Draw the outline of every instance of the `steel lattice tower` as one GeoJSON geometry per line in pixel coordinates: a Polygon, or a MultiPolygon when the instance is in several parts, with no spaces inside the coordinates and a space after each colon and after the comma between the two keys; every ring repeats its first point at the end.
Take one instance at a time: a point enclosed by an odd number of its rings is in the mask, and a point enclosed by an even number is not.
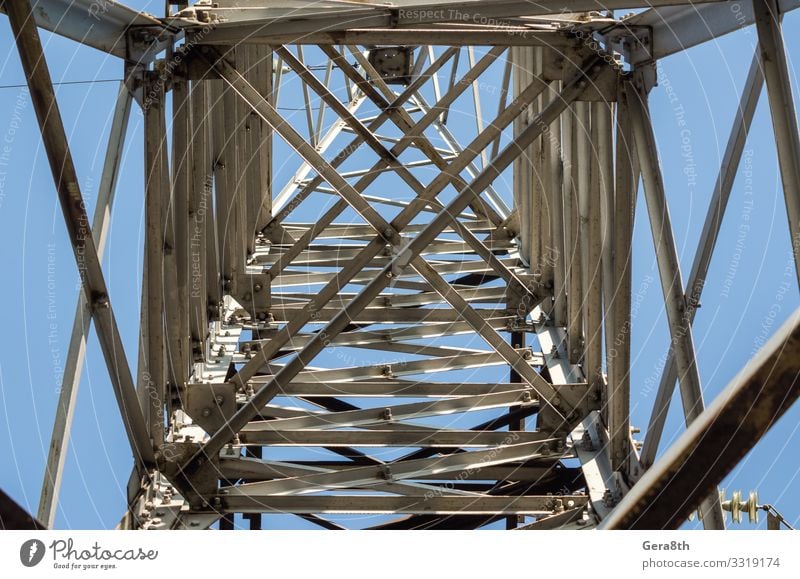
{"type": "Polygon", "coordinates": [[[741,2],[740,18],[720,18],[731,11],[727,2],[691,3],[680,0],[528,1],[439,0],[348,1],[254,0],[171,3],[162,19],[114,3],[73,0],[6,1],[4,7],[15,34],[83,283],[38,517],[52,526],[89,321],[98,334],[135,461],[122,528],[232,528],[242,513],[252,529],[261,528],[263,514],[288,513],[335,530],[334,513],[373,515],[371,529],[472,529],[503,520],[508,529],[677,527],[698,507],[706,529],[725,528],[723,509],[754,508],[754,500],[722,504],[715,487],[797,397],[799,318],[797,313],[717,400],[704,405],[691,328],[761,87],[767,88],[795,262],[800,254],[800,142],[779,16],[799,5],[795,0],[741,2]],[[680,270],[648,102],[657,60],[755,22],[758,42],[690,273],[680,270]],[[36,25],[117,56],[124,68],[94,222],[87,218],[36,25]],[[100,264],[128,118],[133,106],[143,109],[146,231],[139,360],[124,351],[100,264]],[[631,435],[631,247],[636,212],[650,224],[672,343],[643,442],[631,435]],[[655,461],[669,403],[678,385],[688,431],[661,460],[655,461]],[[743,400],[759,410],[743,416],[729,411],[743,400]],[[635,207],[641,181],[646,206],[635,207]]]}

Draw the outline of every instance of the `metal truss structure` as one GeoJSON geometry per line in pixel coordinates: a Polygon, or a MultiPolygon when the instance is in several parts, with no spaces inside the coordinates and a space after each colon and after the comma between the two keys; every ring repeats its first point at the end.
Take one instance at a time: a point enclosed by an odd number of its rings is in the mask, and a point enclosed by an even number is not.
{"type": "Polygon", "coordinates": [[[331,514],[379,514],[369,526],[384,529],[472,529],[502,520],[509,529],[677,527],[697,507],[707,529],[725,528],[723,508],[715,486],[798,395],[800,319],[795,315],[719,399],[705,409],[691,328],[757,100],[766,83],[796,265],[800,256],[800,142],[779,16],[799,6],[797,0],[745,0],[732,20],[728,1],[694,4],[680,0],[517,0],[269,1],[169,2],[164,19],[136,12],[114,2],[81,0],[6,0],[3,6],[14,32],[83,283],[38,515],[44,526],[53,522],[89,325],[95,325],[134,459],[127,509],[119,528],[232,528],[242,513],[250,528],[261,529],[263,514],[288,513],[329,529],[343,528],[331,514]],[[689,276],[680,271],[648,103],[657,60],[755,22],[759,40],[689,276]],[[94,220],[89,223],[38,34],[37,25],[119,57],[124,68],[94,220]],[[100,266],[128,119],[133,103],[144,111],[146,241],[138,370],[132,374],[100,266]],[[672,344],[643,444],[633,439],[629,422],[632,230],[640,178],[652,233],[672,344]],[[656,460],[669,402],[677,383],[689,429],[675,447],[656,460]],[[729,444],[724,418],[745,426],[735,444],[729,444]],[[757,412],[731,412],[743,399],[759,401],[757,412]],[[287,97],[303,114],[284,115],[287,97]],[[641,9],[621,18],[617,9],[641,9]]]}

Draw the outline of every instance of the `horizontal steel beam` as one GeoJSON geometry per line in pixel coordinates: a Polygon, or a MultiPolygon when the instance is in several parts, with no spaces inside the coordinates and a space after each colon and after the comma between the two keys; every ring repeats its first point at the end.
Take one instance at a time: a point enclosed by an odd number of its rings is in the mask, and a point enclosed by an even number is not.
{"type": "Polygon", "coordinates": [[[305,416],[272,420],[248,424],[241,429],[241,433],[264,431],[278,431],[300,429],[333,429],[343,427],[361,426],[369,424],[389,424],[399,420],[410,419],[498,408],[515,405],[529,405],[536,404],[529,390],[521,392],[510,392],[452,399],[420,402],[375,408],[328,413],[317,413],[305,416]]]}
{"type": "Polygon", "coordinates": [[[580,41],[569,37],[557,31],[541,31],[521,26],[505,30],[477,29],[454,29],[432,28],[397,29],[380,27],[365,29],[352,29],[336,31],[315,31],[299,36],[295,33],[283,33],[279,31],[243,35],[239,28],[227,27],[211,34],[211,40],[202,40],[208,44],[229,44],[239,42],[274,45],[291,44],[338,45],[379,45],[384,44],[440,46],[543,46],[561,49],[578,46],[580,41]]]}
{"type": "MultiPolygon", "coordinates": [[[[368,323],[412,323],[457,322],[462,319],[460,313],[453,309],[437,308],[398,308],[393,309],[377,308],[366,308],[351,318],[351,322],[368,323]]],[[[511,320],[516,319],[516,314],[507,310],[482,308],[475,311],[485,320],[511,320]]],[[[276,307],[270,310],[276,322],[289,322],[303,314],[301,309],[297,308],[276,307]]],[[[310,323],[326,323],[332,320],[342,310],[335,308],[322,308],[317,310],[315,318],[310,323]]]]}
{"type": "MultiPolygon", "coordinates": [[[[367,431],[349,430],[283,430],[279,431],[251,430],[247,427],[240,434],[240,440],[244,445],[252,444],[276,446],[377,447],[427,447],[450,448],[478,448],[495,447],[508,444],[511,436],[508,432],[499,431],[443,430],[420,431],[416,430],[371,430],[367,431]]],[[[513,443],[529,443],[549,439],[551,435],[538,432],[515,432],[513,443]]]]}
{"type": "MultiPolygon", "coordinates": [[[[437,372],[445,372],[473,368],[481,368],[509,363],[500,353],[493,352],[476,354],[464,354],[453,356],[411,361],[399,360],[395,362],[380,363],[375,365],[335,369],[308,370],[302,371],[298,375],[301,380],[311,381],[330,382],[387,377],[407,376],[437,372]]],[[[529,350],[520,349],[518,353],[524,356],[531,356],[525,360],[530,366],[540,366],[544,363],[542,354],[532,354],[529,350]]],[[[271,377],[261,377],[257,376],[250,380],[251,384],[267,383],[271,377]]],[[[272,363],[269,367],[276,372],[283,366],[272,363]]]]}
{"type": "Polygon", "coordinates": [[[284,390],[284,394],[288,396],[341,397],[354,397],[365,398],[369,397],[452,398],[483,395],[504,392],[520,392],[527,389],[525,385],[512,383],[474,383],[401,381],[393,380],[382,380],[378,381],[350,382],[305,382],[299,381],[290,383],[284,390]]]}
{"type": "MultiPolygon", "coordinates": [[[[523,514],[534,515],[551,514],[556,505],[554,496],[481,496],[390,496],[368,495],[324,496],[260,496],[221,497],[222,512],[235,513],[309,513],[348,514],[352,513],[464,515],[471,514],[500,515],[523,514]]],[[[586,497],[581,495],[558,497],[561,501],[579,506],[586,504],[586,497]]]]}
{"type": "Polygon", "coordinates": [[[202,26],[209,17],[221,23],[209,33],[204,34],[203,41],[215,42],[221,38],[231,42],[261,35],[282,34],[292,38],[292,42],[305,42],[304,37],[322,30],[335,31],[357,28],[395,28],[418,27],[426,24],[457,21],[462,24],[494,27],[514,30],[520,22],[502,20],[525,16],[553,15],[623,8],[649,8],[655,6],[690,4],[688,0],[578,0],[568,2],[561,0],[541,0],[534,2],[523,0],[494,0],[490,2],[479,0],[444,0],[440,2],[395,0],[388,5],[358,2],[347,6],[340,3],[321,5],[315,4],[301,9],[295,4],[265,3],[259,6],[250,5],[245,7],[218,2],[212,8],[192,6],[179,12],[170,22],[177,26],[192,28],[202,26]],[[202,21],[197,17],[201,11],[204,15],[202,21]]]}

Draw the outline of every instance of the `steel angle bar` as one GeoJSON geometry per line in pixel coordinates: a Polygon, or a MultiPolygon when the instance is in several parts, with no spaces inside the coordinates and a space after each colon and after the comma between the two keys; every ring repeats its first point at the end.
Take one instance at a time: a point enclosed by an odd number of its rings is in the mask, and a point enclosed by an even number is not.
{"type": "MultiPolygon", "coordinates": [[[[447,308],[365,308],[349,321],[368,323],[398,323],[433,322],[455,322],[461,319],[460,312],[447,308]]],[[[313,320],[308,321],[304,320],[304,310],[299,309],[273,308],[272,311],[276,321],[288,321],[295,324],[302,320],[304,326],[308,323],[326,323],[333,319],[342,311],[338,308],[327,308],[317,311],[313,320]]],[[[504,309],[481,309],[476,312],[482,317],[489,318],[502,319],[508,322],[512,321],[516,316],[504,309]]],[[[273,341],[266,345],[273,347],[273,341]]],[[[264,354],[254,356],[255,360],[264,354]]]]}
{"type": "MultiPolygon", "coordinates": [[[[332,447],[336,446],[359,447],[426,447],[449,448],[485,448],[508,444],[509,436],[507,432],[495,431],[483,432],[452,430],[447,429],[428,432],[401,429],[356,431],[350,430],[283,430],[279,431],[251,430],[247,428],[240,433],[241,442],[246,445],[251,444],[277,446],[319,446],[332,447]]],[[[549,439],[550,436],[539,432],[517,432],[513,442],[521,444],[549,439]]]]}
{"type": "MultiPolygon", "coordinates": [[[[543,361],[541,355],[532,355],[529,350],[518,352],[512,349],[513,355],[508,354],[504,356],[496,352],[469,354],[410,361],[345,368],[320,370],[309,370],[299,373],[299,378],[306,381],[334,382],[385,377],[411,376],[421,374],[487,367],[509,363],[509,359],[514,360],[514,356],[521,361],[514,366],[527,365],[533,373],[532,365],[541,365],[543,361]]],[[[265,383],[270,378],[257,376],[251,379],[252,384],[265,383]]],[[[526,374],[526,382],[534,381],[537,389],[543,380],[541,377],[532,379],[526,374]]],[[[283,366],[270,363],[269,368],[274,371],[278,371],[283,366]]]]}
{"type": "Polygon", "coordinates": [[[165,122],[165,93],[160,80],[155,80],[150,73],[146,73],[146,90],[157,95],[144,109],[144,148],[145,220],[144,267],[148,274],[142,278],[146,285],[147,302],[142,305],[146,334],[144,363],[138,370],[145,393],[145,415],[153,445],[159,445],[163,442],[164,432],[167,372],[166,374],[166,341],[164,319],[166,302],[165,291],[168,287],[166,274],[167,266],[165,258],[165,235],[168,218],[168,205],[170,197],[166,157],[167,138],[165,122]]]}
{"type": "Polygon", "coordinates": [[[608,422],[611,440],[611,460],[615,470],[631,474],[627,460],[631,455],[630,434],[631,303],[633,226],[638,182],[638,175],[635,168],[636,162],[625,92],[618,89],[616,124],[616,155],[615,160],[612,252],[613,256],[613,282],[603,290],[610,294],[612,326],[605,332],[613,332],[607,354],[611,359],[608,365],[609,378],[608,385],[608,422]]]}
{"type": "Polygon", "coordinates": [[[460,354],[480,354],[489,353],[485,350],[470,348],[428,346],[416,344],[390,343],[384,341],[383,343],[363,344],[354,346],[358,348],[387,352],[398,353],[437,358],[448,357],[460,354]]]}
{"type": "Polygon", "coordinates": [[[363,28],[359,22],[359,27],[340,31],[330,31],[318,30],[304,34],[299,39],[296,33],[278,31],[236,39],[239,35],[237,31],[232,30],[204,38],[203,42],[210,44],[227,44],[231,42],[241,41],[254,44],[283,45],[297,44],[369,46],[391,44],[418,46],[544,46],[563,50],[578,46],[578,41],[555,30],[538,30],[524,26],[494,30],[490,28],[409,28],[397,29],[380,27],[372,28],[363,28]]]}
{"type": "MultiPolygon", "coordinates": [[[[56,411],[37,517],[49,527],[53,526],[74,413],[86,349],[86,342],[92,315],[82,292],[78,299],[56,411]]],[[[92,224],[92,231],[96,239],[98,259],[102,259],[108,232],[127,128],[133,98],[125,86],[121,83],[114,109],[103,168],[92,224]]]]}
{"type": "MultiPolygon", "coordinates": [[[[418,339],[457,335],[472,332],[471,327],[465,322],[439,323],[432,322],[421,325],[393,328],[388,328],[378,331],[363,330],[358,332],[350,332],[342,333],[330,342],[336,345],[356,345],[383,341],[394,342],[399,342],[418,339]]],[[[307,344],[309,340],[313,339],[313,334],[304,333],[293,336],[291,344],[283,347],[295,346],[302,347],[307,344]]],[[[487,320],[497,329],[506,327],[506,320],[502,318],[491,318],[487,320]]],[[[275,329],[264,334],[270,339],[278,333],[275,329]]],[[[268,342],[257,341],[259,348],[268,342]]]]}
{"type": "MultiPolygon", "coordinates": [[[[689,321],[693,322],[699,304],[727,205],[764,81],[759,55],[755,53],[753,57],[737,111],[706,215],[704,224],[685,291],[689,321]]],[[[677,377],[677,370],[672,349],[670,348],[664,368],[643,445],[640,458],[643,467],[648,468],[655,460],[677,377]]]]}
{"type": "Polygon", "coordinates": [[[600,525],[602,529],[677,529],[701,502],[745,456],[792,405],[800,395],[800,325],[800,309],[797,309],[767,343],[637,483],[600,525]]]}
{"type": "Polygon", "coordinates": [[[534,321],[534,328],[549,375],[553,384],[580,383],[586,381],[579,365],[570,363],[567,351],[566,329],[554,325],[546,320],[541,308],[537,307],[533,312],[531,316],[534,321]]]}
{"type": "Polygon", "coordinates": [[[565,124],[564,131],[565,168],[570,170],[569,178],[565,179],[564,199],[565,247],[567,266],[566,276],[568,296],[567,303],[568,314],[567,333],[567,347],[570,364],[579,364],[584,350],[583,327],[583,292],[581,226],[579,184],[584,165],[582,144],[581,123],[577,104],[568,108],[564,116],[565,124]]]}
{"type": "Polygon", "coordinates": [[[371,398],[375,397],[410,398],[451,398],[483,395],[504,392],[521,392],[528,389],[524,384],[515,383],[428,382],[383,379],[378,381],[337,382],[333,383],[301,381],[299,380],[291,382],[284,392],[285,396],[344,397],[371,398]]]}
{"type": "MultiPolygon", "coordinates": [[[[649,114],[646,95],[642,94],[630,81],[626,81],[627,104],[631,113],[631,120],[644,186],[645,198],[649,216],[673,349],[675,357],[686,424],[690,425],[703,410],[704,404],[691,327],[686,316],[686,306],[680,269],[657,152],[655,137],[649,114]]],[[[703,504],[704,522],[705,529],[725,529],[724,518],[717,494],[713,493],[703,504]]]]}
{"type": "MultiPolygon", "coordinates": [[[[374,229],[368,225],[357,223],[337,223],[328,225],[318,234],[319,239],[336,239],[361,240],[370,241],[374,236],[374,229]]],[[[476,222],[470,220],[464,224],[475,233],[489,233],[492,225],[487,221],[480,221],[476,222]]],[[[317,223],[299,222],[286,224],[287,231],[300,234],[317,223]]],[[[424,224],[410,224],[403,228],[403,234],[408,235],[419,232],[424,228],[424,224]]],[[[452,227],[448,226],[442,232],[453,233],[452,227]]],[[[436,242],[453,241],[446,239],[437,239],[436,242]]]]}
{"type": "Polygon", "coordinates": [[[599,141],[602,137],[599,130],[601,125],[595,115],[605,103],[577,103],[584,107],[586,123],[591,125],[585,128],[585,139],[590,169],[588,182],[582,190],[581,208],[582,228],[585,222],[585,230],[580,234],[583,245],[584,296],[585,336],[586,350],[584,369],[587,381],[595,388],[601,388],[604,382],[602,364],[603,337],[602,318],[603,314],[602,291],[602,248],[603,244],[601,221],[601,176],[599,164],[599,148],[603,146],[599,141]]]}
{"type": "Polygon", "coordinates": [[[759,42],[759,50],[765,78],[787,212],[790,239],[798,284],[800,284],[800,133],[798,133],[798,120],[792,92],[791,81],[781,27],[777,0],[754,0],[752,5],[754,13],[759,42]]]}
{"type": "MultiPolygon", "coordinates": [[[[301,87],[305,106],[306,119],[308,132],[308,140],[312,146],[318,150],[319,148],[316,139],[316,133],[314,128],[313,113],[308,87],[308,83],[302,83],[301,87]]],[[[301,63],[305,60],[304,58],[303,45],[297,45],[297,49],[299,60],[301,63]]],[[[295,58],[287,51],[278,54],[285,63],[287,53],[293,58],[295,58]]],[[[306,67],[301,64],[304,69],[306,67]]]]}
{"type": "MultiPolygon", "coordinates": [[[[533,515],[552,514],[555,503],[553,496],[435,496],[426,495],[411,496],[353,495],[331,496],[287,496],[261,495],[221,496],[222,509],[226,512],[256,512],[338,514],[361,513],[392,514],[463,515],[475,514],[494,515],[526,514],[533,515]]],[[[585,503],[585,497],[580,495],[565,497],[575,504],[585,503]]]]}
{"type": "MultiPolygon", "coordinates": [[[[318,472],[332,472],[353,468],[353,463],[341,461],[318,461],[299,463],[295,462],[291,463],[251,459],[242,457],[236,458],[220,458],[218,473],[220,477],[230,480],[243,479],[254,481],[287,478],[309,474],[313,468],[318,472]]],[[[484,466],[478,471],[456,471],[444,473],[438,472],[416,476],[421,480],[445,480],[458,478],[465,481],[478,480],[499,480],[536,481],[545,478],[554,471],[553,461],[548,462],[542,459],[535,459],[524,461],[514,461],[498,465],[484,466]]]]}
{"type": "MultiPolygon", "coordinates": [[[[385,267],[324,329],[277,374],[254,395],[249,404],[241,409],[196,452],[182,467],[183,477],[190,477],[203,463],[206,456],[213,456],[276,395],[325,347],[326,343],[347,328],[356,314],[366,307],[393,279],[395,272],[399,272],[448,226],[451,215],[459,213],[506,169],[528,144],[542,134],[544,128],[562,113],[568,105],[584,91],[587,82],[599,76],[603,69],[598,56],[593,55],[575,76],[566,83],[558,98],[548,103],[534,121],[500,152],[482,172],[457,194],[447,207],[429,222],[418,235],[408,242],[390,264],[385,267]]],[[[515,110],[522,111],[528,102],[519,102],[514,105],[515,110]]],[[[254,365],[260,366],[263,360],[253,359],[254,365]]],[[[496,136],[492,131],[489,135],[488,143],[496,136]]],[[[504,126],[489,125],[501,131],[504,126]]]]}
{"type": "MultiPolygon", "coordinates": [[[[348,260],[358,255],[364,246],[352,244],[343,244],[338,246],[314,246],[310,249],[302,252],[292,261],[292,266],[306,265],[329,266],[333,262],[348,260]]],[[[456,261],[459,257],[478,255],[475,251],[465,243],[453,242],[433,243],[423,254],[428,256],[445,255],[440,260],[456,261]]],[[[253,262],[266,266],[270,266],[270,260],[278,258],[289,249],[284,246],[273,245],[269,254],[256,254],[253,262]]],[[[488,251],[497,252],[512,253],[517,249],[509,242],[489,240],[483,243],[488,251]]],[[[408,203],[403,202],[401,206],[406,207],[408,203]]],[[[364,199],[370,199],[366,195],[364,199]]]]}
{"type": "Polygon", "coordinates": [[[435,474],[466,470],[473,470],[519,460],[529,460],[549,453],[548,440],[542,440],[533,442],[520,444],[508,444],[487,450],[471,451],[434,458],[411,460],[384,465],[357,467],[330,472],[312,474],[286,479],[243,484],[227,489],[227,496],[272,496],[306,494],[321,491],[387,481],[401,481],[429,474],[435,474]]]}
{"type": "Polygon", "coordinates": [[[5,4],[29,88],[66,224],[67,230],[75,255],[84,294],[88,300],[100,344],[109,373],[112,386],[136,464],[154,464],[153,448],[138,399],[111,304],[85,207],[48,68],[34,21],[30,4],[27,0],[5,4]]]}
{"type": "Polygon", "coordinates": [[[305,429],[315,429],[324,430],[373,424],[391,424],[397,421],[464,412],[471,412],[519,404],[524,405],[533,405],[537,403],[529,390],[524,390],[466,397],[413,403],[330,413],[317,413],[310,415],[264,421],[247,425],[239,430],[243,432],[274,431],[305,429]]]}

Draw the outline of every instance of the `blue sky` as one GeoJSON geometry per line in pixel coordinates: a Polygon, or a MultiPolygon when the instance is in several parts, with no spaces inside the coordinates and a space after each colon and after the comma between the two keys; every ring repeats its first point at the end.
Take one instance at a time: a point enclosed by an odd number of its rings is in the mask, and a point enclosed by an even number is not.
{"type": "MultiPolygon", "coordinates": [[[[78,277],[31,104],[24,88],[24,79],[6,17],[0,20],[0,129],[0,224],[5,278],[0,286],[3,308],[0,351],[0,486],[30,510],[36,512],[47,447],[76,302],[78,277]]],[[[800,303],[794,281],[784,205],[766,96],[762,95],[721,232],[695,328],[700,370],[707,401],[724,387],[756,349],[800,303]]],[[[752,55],[756,31],[747,29],[664,60],[659,69],[660,86],[652,91],[651,105],[675,234],[685,278],[688,273],[739,96],[752,55]],[[685,114],[686,127],[678,126],[678,114],[685,114]],[[672,87],[672,102],[664,89],[672,87]]],[[[124,509],[124,490],[130,470],[129,452],[99,347],[92,336],[81,387],[56,527],[61,528],[108,528],[116,524],[124,509]]],[[[143,214],[142,115],[134,105],[104,264],[105,274],[132,368],[136,362],[143,214]]],[[[633,284],[634,291],[632,423],[645,429],[669,339],[644,200],[640,194],[637,206],[633,284]]],[[[721,486],[730,490],[758,490],[762,501],[776,505],[791,522],[800,523],[800,486],[797,455],[799,407],[794,408],[777,424],[721,486]]],[[[56,91],[90,215],[99,183],[117,82],[60,85],[56,91]]],[[[41,32],[54,82],[119,80],[122,72],[121,61],[57,36],[41,32]]],[[[679,400],[674,399],[662,448],[682,432],[679,400]]],[[[791,70],[800,54],[800,35],[786,34],[791,70]]],[[[142,0],[128,4],[158,14],[164,3],[142,0]]],[[[789,14],[783,23],[786,31],[798,29],[800,14],[789,14]]],[[[295,170],[289,163],[275,173],[295,170]]]]}

